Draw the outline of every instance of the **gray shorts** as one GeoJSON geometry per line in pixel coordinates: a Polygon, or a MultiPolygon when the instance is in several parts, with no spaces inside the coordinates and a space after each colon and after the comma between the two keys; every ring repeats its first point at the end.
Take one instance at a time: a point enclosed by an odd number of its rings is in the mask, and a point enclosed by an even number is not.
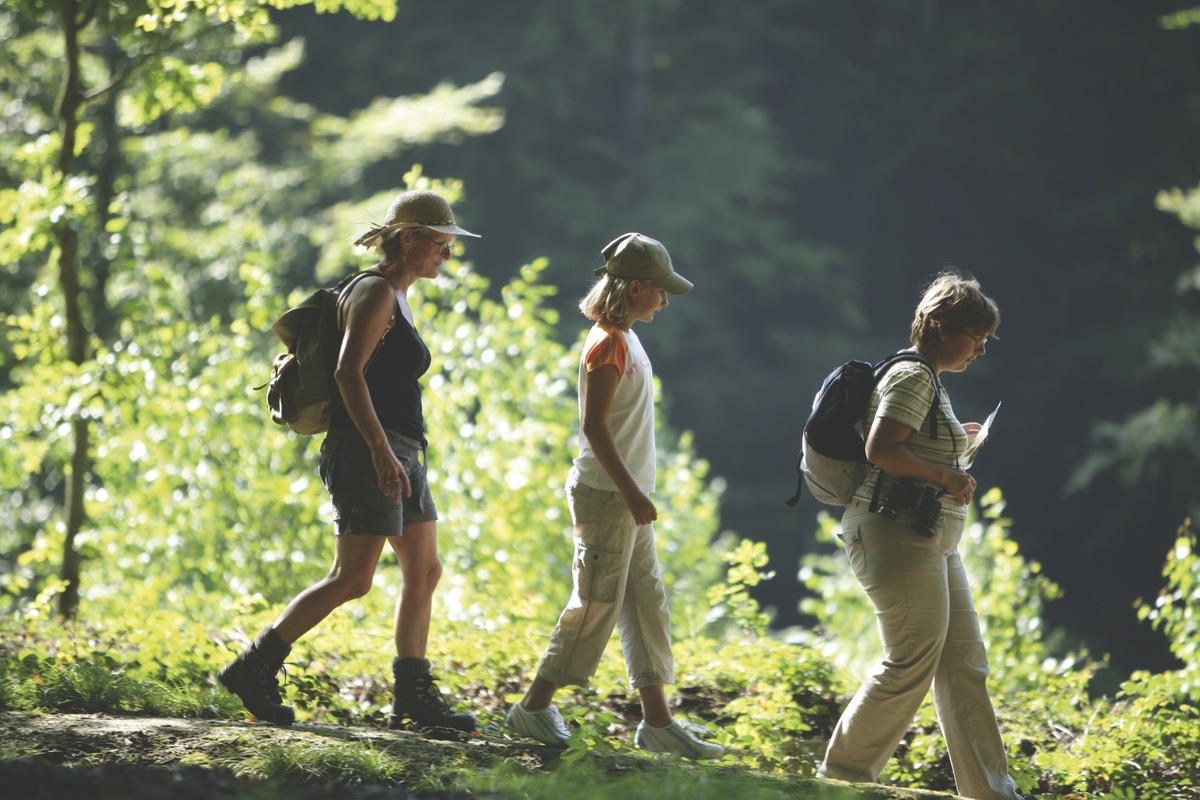
{"type": "Polygon", "coordinates": [[[409,478],[412,489],[411,494],[395,502],[380,490],[377,476],[368,446],[355,427],[330,429],[321,447],[319,462],[320,477],[332,500],[337,535],[363,535],[402,536],[404,526],[438,519],[421,458],[424,448],[423,443],[385,429],[391,447],[409,478]]]}

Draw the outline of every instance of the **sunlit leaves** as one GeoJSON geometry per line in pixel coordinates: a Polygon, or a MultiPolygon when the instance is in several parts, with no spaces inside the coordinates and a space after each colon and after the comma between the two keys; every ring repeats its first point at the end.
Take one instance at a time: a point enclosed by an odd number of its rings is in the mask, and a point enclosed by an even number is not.
{"type": "Polygon", "coordinates": [[[728,567],[724,582],[713,586],[708,591],[708,599],[712,606],[711,617],[714,621],[726,616],[738,625],[745,636],[760,637],[767,636],[770,619],[752,597],[749,590],[763,581],[774,577],[774,572],[766,569],[769,562],[765,543],[748,540],[743,540],[723,555],[728,567]]]}
{"type": "Polygon", "coordinates": [[[461,143],[465,138],[494,132],[502,126],[505,117],[500,109],[481,105],[499,93],[503,83],[502,76],[493,74],[474,84],[458,87],[441,83],[426,94],[395,98],[379,97],[370,106],[346,119],[324,116],[314,121],[313,130],[318,139],[320,161],[330,174],[358,175],[371,164],[394,157],[405,149],[434,142],[461,143]]]}
{"type": "MultiPolygon", "coordinates": [[[[1139,618],[1147,620],[1169,638],[1173,654],[1194,671],[1200,669],[1200,542],[1195,529],[1189,522],[1180,527],[1174,545],[1168,554],[1163,572],[1166,585],[1152,602],[1140,602],[1138,609],[1139,618]]],[[[1200,689],[1200,672],[1192,678],[1200,689]]]]}
{"type": "MultiPolygon", "coordinates": [[[[91,181],[90,176],[75,176],[65,179],[54,167],[62,142],[58,135],[48,133],[26,143],[13,151],[8,168],[20,175],[14,188],[0,188],[0,269],[15,269],[23,259],[44,255],[53,243],[53,226],[67,220],[73,220],[84,214],[88,206],[91,181]]],[[[90,125],[83,125],[79,132],[79,145],[86,146],[92,129],[90,125]]]]}
{"type": "Polygon", "coordinates": [[[131,128],[138,129],[168,113],[188,114],[211,105],[220,92],[226,76],[223,66],[217,62],[195,63],[170,55],[165,55],[144,67],[132,91],[122,95],[122,121],[131,128]]]}
{"type": "Polygon", "coordinates": [[[332,13],[345,10],[360,18],[389,21],[395,18],[396,8],[395,0],[148,0],[144,10],[137,18],[138,26],[148,32],[179,25],[196,16],[209,18],[218,23],[232,23],[245,30],[259,30],[269,23],[267,8],[281,9],[311,4],[319,13],[332,13]]]}
{"type": "Polygon", "coordinates": [[[1172,30],[1178,30],[1196,25],[1200,25],[1200,7],[1193,7],[1183,9],[1164,15],[1160,18],[1160,22],[1165,29],[1172,30]]]}

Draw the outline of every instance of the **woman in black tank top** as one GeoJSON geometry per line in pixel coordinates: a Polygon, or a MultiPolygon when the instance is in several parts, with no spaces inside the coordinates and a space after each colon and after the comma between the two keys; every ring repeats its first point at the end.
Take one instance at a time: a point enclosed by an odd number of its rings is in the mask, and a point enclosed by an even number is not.
{"type": "Polygon", "coordinates": [[[395,551],[401,567],[403,587],[395,619],[396,656],[393,663],[396,696],[389,727],[398,728],[408,719],[417,725],[474,730],[474,716],[453,711],[435,684],[426,655],[432,599],[442,571],[437,548],[437,514],[424,469],[425,432],[419,380],[430,366],[430,353],[420,335],[407,302],[407,291],[417,280],[435,278],[443,262],[452,255],[455,236],[477,236],[459,227],[446,200],[432,191],[408,191],[395,198],[382,225],[374,226],[354,243],[374,249],[380,260],[339,299],[339,324],[343,331],[335,377],[342,400],[321,449],[320,474],[335,507],[336,557],[327,577],[301,592],[234,662],[221,671],[220,679],[258,719],[285,725],[294,721],[293,709],[283,705],[275,676],[294,642],[345,602],[363,596],[369,589],[385,544],[395,551]]]}

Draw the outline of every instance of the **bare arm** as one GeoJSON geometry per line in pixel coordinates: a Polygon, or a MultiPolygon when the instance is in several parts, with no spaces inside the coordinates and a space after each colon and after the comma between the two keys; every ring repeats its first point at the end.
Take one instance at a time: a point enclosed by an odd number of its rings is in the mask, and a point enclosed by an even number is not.
{"type": "Polygon", "coordinates": [[[894,476],[914,478],[922,482],[940,485],[961,504],[969,503],[975,489],[975,480],[965,471],[934,463],[915,454],[906,443],[907,438],[915,432],[913,428],[893,419],[877,416],[869,432],[866,442],[866,455],[869,461],[894,476]]]}
{"type": "Polygon", "coordinates": [[[380,489],[395,500],[412,493],[408,478],[394,453],[374,409],[364,375],[364,371],[395,312],[395,294],[389,282],[381,278],[362,278],[352,289],[345,306],[345,330],[334,376],[348,414],[370,449],[380,489]]]}
{"type": "Polygon", "coordinates": [[[581,427],[599,463],[620,491],[637,524],[644,525],[654,521],[657,517],[657,511],[653,502],[637,484],[620,454],[610,429],[609,418],[612,404],[620,378],[620,373],[614,365],[609,364],[586,373],[582,393],[581,427]]]}

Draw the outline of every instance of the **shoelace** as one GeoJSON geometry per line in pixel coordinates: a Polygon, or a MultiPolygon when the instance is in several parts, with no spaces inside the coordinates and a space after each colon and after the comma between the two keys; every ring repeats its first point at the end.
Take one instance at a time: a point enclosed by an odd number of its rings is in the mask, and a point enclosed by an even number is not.
{"type": "Polygon", "coordinates": [[[281,663],[278,668],[272,670],[269,665],[264,667],[259,674],[260,685],[267,700],[274,705],[282,705],[282,699],[279,682],[277,676],[278,671],[282,670],[286,677],[286,668],[281,663]]]}
{"type": "Polygon", "coordinates": [[[428,705],[435,708],[441,713],[445,715],[452,713],[452,709],[436,686],[436,679],[430,675],[420,676],[417,682],[417,695],[428,705]]]}

